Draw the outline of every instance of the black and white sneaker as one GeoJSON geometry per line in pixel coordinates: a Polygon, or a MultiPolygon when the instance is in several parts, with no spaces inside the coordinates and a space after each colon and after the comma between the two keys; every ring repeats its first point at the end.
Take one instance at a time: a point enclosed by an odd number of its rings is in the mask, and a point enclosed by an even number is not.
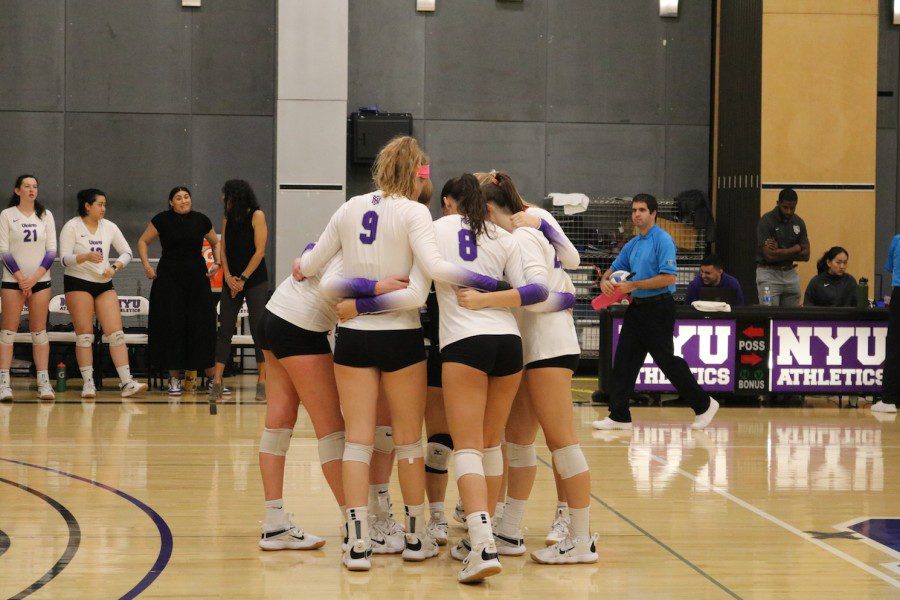
{"type": "Polygon", "coordinates": [[[259,544],[260,548],[264,550],[310,550],[322,547],[325,543],[325,539],[304,532],[290,521],[290,515],[289,515],[285,526],[276,530],[268,531],[263,530],[259,544]]]}
{"type": "Polygon", "coordinates": [[[462,525],[465,529],[469,529],[468,528],[466,520],[466,516],[461,499],[459,499],[454,510],[453,517],[454,520],[462,525]]]}
{"type": "Polygon", "coordinates": [[[546,547],[531,553],[532,560],[541,564],[585,564],[598,562],[599,558],[596,548],[597,534],[584,538],[576,538],[568,537],[555,545],[546,547]]]}
{"type": "Polygon", "coordinates": [[[467,535],[466,537],[461,538],[459,542],[452,547],[450,553],[452,558],[456,560],[463,561],[468,556],[472,549],[471,543],[467,535]]]}
{"type": "Polygon", "coordinates": [[[405,536],[405,549],[403,550],[402,557],[404,561],[413,562],[421,562],[437,555],[439,551],[439,547],[436,541],[430,535],[424,533],[411,534],[407,533],[405,536]]]}
{"type": "Polygon", "coordinates": [[[352,545],[343,553],[342,562],[347,569],[351,571],[367,571],[371,569],[371,563],[370,559],[372,552],[371,544],[364,540],[356,539],[352,545]]]}
{"type": "Polygon", "coordinates": [[[498,574],[502,571],[502,567],[499,561],[497,549],[492,539],[484,544],[481,544],[472,549],[463,561],[463,567],[458,576],[459,583],[474,583],[482,581],[488,577],[498,574]]]}
{"type": "Polygon", "coordinates": [[[525,541],[520,532],[516,536],[512,537],[501,534],[495,531],[494,534],[494,539],[498,554],[506,556],[520,556],[526,553],[525,541]]]}
{"type": "Polygon", "coordinates": [[[570,523],[567,510],[562,508],[557,508],[555,516],[550,529],[545,539],[545,546],[551,546],[564,540],[568,535],[569,527],[570,523]]]}
{"type": "Polygon", "coordinates": [[[426,532],[441,546],[448,544],[448,524],[442,513],[432,513],[431,517],[426,527],[426,532]]]}
{"type": "Polygon", "coordinates": [[[383,517],[369,516],[369,530],[373,554],[398,554],[405,551],[406,546],[405,533],[402,527],[391,516],[383,517]]]}

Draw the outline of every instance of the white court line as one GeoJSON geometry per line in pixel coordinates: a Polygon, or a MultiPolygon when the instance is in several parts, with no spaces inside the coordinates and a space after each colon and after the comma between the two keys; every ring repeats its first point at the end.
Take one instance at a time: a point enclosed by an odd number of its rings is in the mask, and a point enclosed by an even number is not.
{"type": "MultiPolygon", "coordinates": [[[[802,531],[755,506],[714,485],[712,485],[677,467],[673,469],[683,476],[693,481],[698,485],[711,490],[744,508],[809,542],[846,561],[866,572],[884,581],[894,587],[900,589],[900,581],[820,540],[814,538],[802,531]]],[[[672,468],[668,461],[650,453],[651,459],[665,466],[672,468]]]]}
{"type": "Polygon", "coordinates": [[[843,532],[849,532],[861,536],[859,540],[868,545],[888,555],[897,560],[900,560],[900,552],[896,551],[891,548],[853,530],[849,527],[860,522],[872,519],[896,519],[896,517],[861,517],[832,526],[835,530],[843,532]]]}

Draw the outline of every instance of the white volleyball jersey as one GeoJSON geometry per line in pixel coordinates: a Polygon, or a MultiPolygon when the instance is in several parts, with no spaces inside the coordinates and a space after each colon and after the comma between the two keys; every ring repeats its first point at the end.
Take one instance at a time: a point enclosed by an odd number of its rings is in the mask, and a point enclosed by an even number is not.
{"type": "Polygon", "coordinates": [[[265,307],[273,314],[307,331],[326,332],[334,328],[339,320],[331,303],[322,296],[319,289],[320,280],[335,275],[340,275],[343,265],[342,254],[338,253],[328,261],[320,277],[308,277],[298,282],[291,274],[278,286],[265,307]]]}
{"type": "Polygon", "coordinates": [[[59,253],[62,264],[65,268],[64,274],[70,276],[93,282],[104,283],[110,280],[102,275],[115,261],[110,258],[110,247],[115,250],[118,258],[122,258],[125,264],[132,259],[133,255],[130,247],[117,225],[105,219],[100,220],[95,233],[91,233],[80,216],[69,220],[61,229],[59,243],[59,253]],[[96,252],[103,258],[103,262],[95,263],[88,261],[77,263],[76,256],[86,252],[96,252]]]}
{"type": "MultiPolygon", "coordinates": [[[[301,268],[304,275],[316,275],[334,254],[342,250],[344,263],[343,276],[347,278],[363,278],[377,281],[393,275],[410,276],[414,257],[427,277],[440,281],[491,290],[496,286],[496,280],[479,276],[444,260],[438,250],[430,212],[425,206],[401,196],[385,196],[380,190],[350,199],[336,211],[314,248],[302,256],[301,268]]],[[[410,308],[396,311],[362,315],[341,325],[350,328],[364,330],[391,330],[416,329],[421,327],[417,308],[410,308]]]]}
{"type": "Polygon", "coordinates": [[[563,308],[564,294],[575,294],[575,288],[569,277],[556,260],[556,252],[539,230],[525,227],[516,229],[515,234],[520,246],[523,262],[539,262],[549,271],[548,286],[551,293],[546,301],[514,310],[522,336],[525,363],[567,355],[580,354],[580,348],[572,314],[563,308]]]}
{"type": "Polygon", "coordinates": [[[0,255],[6,267],[3,274],[3,282],[17,282],[12,273],[18,268],[27,278],[35,273],[42,264],[48,270],[38,281],[50,281],[49,269],[56,254],[57,244],[54,220],[51,211],[45,210],[42,218],[38,218],[36,212],[29,216],[25,216],[16,205],[0,212],[0,255]]]}
{"type": "MultiPolygon", "coordinates": [[[[546,270],[537,265],[530,265],[526,272],[519,246],[514,236],[490,222],[486,222],[486,231],[479,236],[476,242],[469,226],[460,215],[449,215],[436,221],[434,225],[438,246],[442,256],[455,265],[497,278],[505,276],[512,286],[519,287],[532,283],[546,284],[546,270]]],[[[441,348],[465,338],[480,335],[519,335],[519,329],[511,310],[507,308],[490,308],[479,310],[470,310],[459,306],[456,294],[458,287],[436,280],[435,285],[439,307],[439,335],[441,348]]]]}
{"type": "Polygon", "coordinates": [[[540,230],[553,247],[559,262],[564,269],[574,269],[578,267],[580,263],[580,256],[577,250],[568,238],[557,221],[550,212],[538,207],[531,206],[526,209],[526,213],[539,217],[543,221],[540,230]]]}

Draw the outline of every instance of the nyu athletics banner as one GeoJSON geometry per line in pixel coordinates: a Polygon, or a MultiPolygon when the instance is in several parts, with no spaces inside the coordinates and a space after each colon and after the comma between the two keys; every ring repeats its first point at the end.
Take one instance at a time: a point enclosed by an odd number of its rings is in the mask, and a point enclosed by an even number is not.
{"type": "MultiPolygon", "coordinates": [[[[700,385],[707,391],[733,391],[735,386],[735,322],[723,320],[703,320],[677,319],[675,325],[674,346],[675,354],[683,357],[700,385]]],[[[674,387],[648,355],[636,381],[635,390],[665,392],[674,391],[674,387]]],[[[623,320],[619,318],[613,320],[613,333],[612,342],[613,356],[617,347],[623,320]]]]}
{"type": "Polygon", "coordinates": [[[824,321],[785,321],[773,320],[771,324],[771,392],[822,392],[845,393],[849,390],[856,392],[877,392],[881,390],[886,347],[887,322],[861,321],[832,322],[824,321]]]}

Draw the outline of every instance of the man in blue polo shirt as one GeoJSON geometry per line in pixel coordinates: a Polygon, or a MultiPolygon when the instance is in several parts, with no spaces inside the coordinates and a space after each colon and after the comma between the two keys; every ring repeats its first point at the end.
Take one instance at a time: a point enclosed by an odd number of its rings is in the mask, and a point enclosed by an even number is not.
{"type": "Polygon", "coordinates": [[[889,309],[889,319],[886,343],[886,354],[883,373],[882,395],[880,400],[871,406],[871,410],[875,412],[896,413],[897,409],[896,405],[900,395],[900,235],[895,235],[889,249],[885,269],[892,274],[892,291],[889,309]]]}
{"type": "Polygon", "coordinates": [[[629,401],[645,357],[648,352],[681,396],[688,400],[696,416],[691,428],[702,429],[709,426],[720,405],[700,387],[683,358],[674,355],[675,302],[672,295],[675,290],[676,274],[676,248],[671,236],[655,224],[658,207],[656,197],[648,194],[639,194],[632,199],[632,221],[639,232],[622,249],[614,262],[601,278],[601,289],[605,295],[613,295],[617,290],[632,294],[632,300],[626,311],[614,359],[610,386],[609,417],[593,422],[593,427],[600,430],[632,428],[629,401]],[[629,281],[613,283],[610,279],[613,271],[623,270],[634,273],[629,281]]]}

